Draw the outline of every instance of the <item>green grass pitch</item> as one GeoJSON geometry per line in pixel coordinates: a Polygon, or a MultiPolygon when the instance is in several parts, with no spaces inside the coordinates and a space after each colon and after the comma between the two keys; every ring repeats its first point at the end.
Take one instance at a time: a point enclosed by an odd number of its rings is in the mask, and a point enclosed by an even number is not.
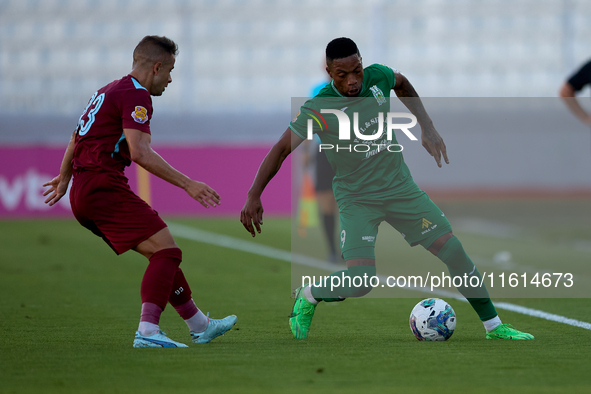
{"type": "MultiPolygon", "coordinates": [[[[132,349],[132,343],[140,312],[139,284],[147,262],[133,251],[118,257],[99,239],[71,220],[0,221],[0,393],[181,393],[320,392],[324,393],[397,392],[466,393],[591,393],[589,373],[591,331],[512,312],[500,311],[503,321],[536,335],[535,341],[486,341],[482,325],[467,303],[449,299],[458,316],[457,330],[448,342],[418,342],[408,328],[408,313],[420,298],[371,298],[351,300],[342,303],[319,305],[308,340],[292,340],[287,320],[292,306],[289,263],[283,261],[180,238],[176,239],[184,254],[183,267],[198,306],[216,318],[236,313],[239,322],[230,332],[207,345],[190,344],[186,326],[170,306],[163,313],[160,326],[174,339],[189,344],[189,349],[132,349]]],[[[290,250],[290,220],[266,218],[262,235],[252,240],[236,219],[180,219],[171,221],[285,250],[290,250]]],[[[521,247],[528,246],[533,256],[554,240],[559,244],[575,235],[590,240],[588,228],[577,229],[562,215],[544,226],[532,212],[527,219],[535,224],[536,234],[527,231],[521,247]]],[[[506,301],[588,322],[591,318],[589,299],[514,299],[506,301]]],[[[482,260],[494,251],[486,249],[499,239],[458,231],[469,253],[482,252],[482,260]]],[[[469,215],[470,205],[441,204],[448,216],[469,215]]],[[[524,223],[513,212],[489,213],[496,221],[524,223]]],[[[426,253],[397,242],[404,253],[426,253]]],[[[573,258],[589,257],[591,252],[573,251],[573,258]]],[[[525,257],[529,251],[516,248],[514,254],[525,257]]]]}

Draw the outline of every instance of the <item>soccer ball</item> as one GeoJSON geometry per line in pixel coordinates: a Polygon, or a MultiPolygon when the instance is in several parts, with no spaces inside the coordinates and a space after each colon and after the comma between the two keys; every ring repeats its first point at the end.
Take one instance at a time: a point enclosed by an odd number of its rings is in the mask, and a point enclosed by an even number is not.
{"type": "Polygon", "coordinates": [[[450,305],[444,300],[436,298],[429,298],[419,302],[412,310],[409,321],[411,330],[417,339],[421,341],[445,341],[451,337],[456,327],[456,316],[454,311],[450,305]]]}

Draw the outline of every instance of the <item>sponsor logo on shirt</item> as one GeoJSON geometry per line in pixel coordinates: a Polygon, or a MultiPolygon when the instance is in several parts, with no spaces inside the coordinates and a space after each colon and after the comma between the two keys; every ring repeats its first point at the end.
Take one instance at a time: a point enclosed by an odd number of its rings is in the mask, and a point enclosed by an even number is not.
{"type": "Polygon", "coordinates": [[[362,236],[362,240],[365,241],[371,242],[375,241],[375,236],[362,236]]]}
{"type": "Polygon", "coordinates": [[[318,112],[310,108],[304,107],[301,108],[307,111],[303,113],[312,119],[307,119],[308,134],[306,138],[310,140],[313,139],[313,123],[312,118],[317,123],[320,128],[320,131],[324,131],[325,127],[328,132],[328,127],[326,121],[322,115],[318,112]]]}
{"type": "Polygon", "coordinates": [[[136,106],[134,111],[133,111],[131,115],[134,120],[138,123],[143,124],[148,120],[147,109],[142,106],[136,106]]]}
{"type": "Polygon", "coordinates": [[[423,235],[435,229],[439,225],[435,224],[431,224],[433,223],[424,218],[422,218],[422,227],[423,231],[421,231],[422,236],[423,235]]]}

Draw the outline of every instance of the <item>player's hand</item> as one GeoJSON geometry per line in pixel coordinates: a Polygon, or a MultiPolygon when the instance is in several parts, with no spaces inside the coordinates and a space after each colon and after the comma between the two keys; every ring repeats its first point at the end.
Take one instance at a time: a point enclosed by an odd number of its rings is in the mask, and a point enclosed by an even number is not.
{"type": "Polygon", "coordinates": [[[422,128],[422,138],[421,138],[423,147],[427,150],[430,155],[434,157],[438,167],[442,168],[441,159],[442,154],[446,164],[450,164],[449,163],[446,150],[446,146],[442,138],[433,126],[429,124],[429,126],[422,128]]]}
{"type": "Polygon", "coordinates": [[[217,192],[210,187],[206,184],[202,182],[195,181],[191,181],[185,190],[190,196],[201,204],[206,208],[209,208],[209,206],[215,207],[220,204],[220,197],[217,192]]]}
{"type": "Polygon", "coordinates": [[[256,234],[255,229],[260,235],[261,231],[261,227],[260,227],[263,223],[263,208],[262,203],[259,197],[251,197],[249,196],[246,201],[244,206],[241,212],[240,219],[241,222],[247,231],[249,231],[254,238],[256,234]]]}
{"type": "Polygon", "coordinates": [[[43,196],[49,196],[44,202],[50,206],[52,206],[58,202],[66,193],[69,185],[69,180],[63,179],[60,174],[53,179],[49,182],[43,184],[43,187],[50,187],[43,194],[43,196]]]}

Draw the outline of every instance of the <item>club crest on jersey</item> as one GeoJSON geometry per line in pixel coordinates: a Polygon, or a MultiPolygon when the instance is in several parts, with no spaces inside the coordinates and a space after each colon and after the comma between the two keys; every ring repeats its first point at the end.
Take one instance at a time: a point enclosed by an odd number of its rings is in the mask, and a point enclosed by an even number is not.
{"type": "Polygon", "coordinates": [[[376,86],[378,85],[374,85],[370,87],[370,89],[376,99],[379,106],[386,103],[386,99],[381,89],[376,86]]]}
{"type": "Polygon", "coordinates": [[[148,120],[147,109],[141,106],[136,106],[134,111],[133,111],[131,115],[134,120],[138,123],[143,124],[148,120]]]}

